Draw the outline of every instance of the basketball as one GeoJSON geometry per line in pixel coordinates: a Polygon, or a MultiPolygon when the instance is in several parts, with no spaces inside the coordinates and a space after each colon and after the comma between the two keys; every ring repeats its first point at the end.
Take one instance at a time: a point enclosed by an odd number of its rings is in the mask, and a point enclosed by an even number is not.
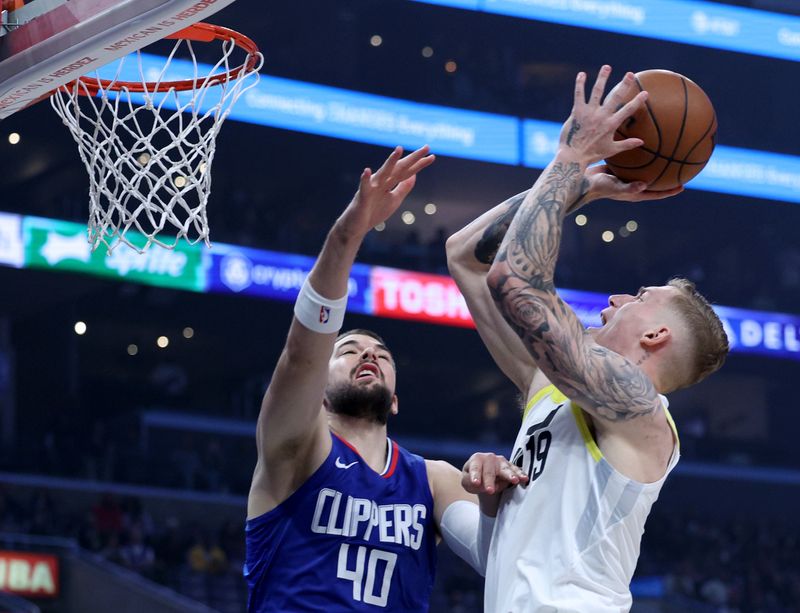
{"type": "Polygon", "coordinates": [[[714,149],[717,126],[716,114],[709,98],[699,86],[687,77],[671,71],[653,69],[635,74],[637,86],[627,100],[631,99],[640,91],[647,91],[649,95],[644,106],[620,126],[615,137],[618,140],[634,137],[642,139],[645,143],[638,148],[617,154],[606,160],[609,170],[625,182],[642,181],[647,182],[649,190],[659,191],[666,190],[685,184],[699,173],[706,165],[714,149]]]}

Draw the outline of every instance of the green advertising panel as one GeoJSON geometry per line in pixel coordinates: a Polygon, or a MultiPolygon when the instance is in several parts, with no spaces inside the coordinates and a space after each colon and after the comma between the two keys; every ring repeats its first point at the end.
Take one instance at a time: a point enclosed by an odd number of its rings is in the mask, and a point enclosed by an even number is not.
{"type": "MultiPolygon", "coordinates": [[[[27,267],[76,272],[103,276],[150,285],[201,292],[205,290],[205,268],[203,262],[203,246],[181,243],[173,250],[151,248],[142,254],[121,243],[110,255],[102,246],[93,252],[87,240],[87,230],[84,224],[34,217],[25,217],[23,224],[25,252],[25,263],[27,267]]],[[[142,235],[142,244],[147,241],[142,235]]]]}

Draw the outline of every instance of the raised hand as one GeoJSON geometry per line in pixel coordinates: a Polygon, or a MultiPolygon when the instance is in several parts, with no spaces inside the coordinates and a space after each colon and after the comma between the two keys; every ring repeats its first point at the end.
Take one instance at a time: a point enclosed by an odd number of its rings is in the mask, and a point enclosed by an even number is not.
{"type": "Polygon", "coordinates": [[[586,73],[582,72],[577,75],[572,113],[563,126],[560,137],[560,149],[572,151],[581,163],[588,165],[621,152],[643,145],[643,140],[636,138],[630,138],[618,141],[613,140],[617,128],[643,105],[647,97],[647,92],[641,92],[625,104],[621,103],[634,86],[635,79],[632,73],[627,73],[619,85],[603,99],[606,84],[612,68],[605,64],[600,70],[587,103],[585,91],[586,73]]]}
{"type": "Polygon", "coordinates": [[[426,145],[403,158],[403,149],[397,146],[378,171],[374,173],[367,167],[362,173],[358,190],[339,221],[345,231],[354,236],[363,237],[375,226],[385,221],[397,210],[414,186],[417,174],[435,161],[435,155],[429,155],[429,147],[426,145]]]}
{"type": "Polygon", "coordinates": [[[521,483],[528,483],[528,477],[521,469],[502,456],[491,453],[476,453],[471,456],[462,469],[462,486],[467,492],[475,494],[495,494],[521,483]]]}

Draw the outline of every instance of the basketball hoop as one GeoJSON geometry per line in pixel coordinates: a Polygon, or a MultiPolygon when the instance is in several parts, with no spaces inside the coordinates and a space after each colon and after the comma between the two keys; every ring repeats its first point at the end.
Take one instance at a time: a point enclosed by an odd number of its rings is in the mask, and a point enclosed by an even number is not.
{"type": "Polygon", "coordinates": [[[256,85],[263,58],[253,40],[230,29],[203,23],[197,23],[168,37],[177,40],[158,75],[146,74],[140,50],[121,59],[113,79],[85,76],[56,90],[51,97],[51,104],[73,135],[90,178],[90,206],[88,237],[93,249],[103,242],[109,253],[121,242],[141,253],[153,243],[172,250],[182,237],[192,245],[202,240],[210,247],[206,208],[211,186],[211,169],[218,132],[233,105],[243,93],[256,85]],[[222,56],[206,76],[201,76],[192,43],[221,41],[222,56]],[[124,65],[136,55],[139,81],[121,80],[124,65]],[[182,62],[193,71],[191,78],[168,80],[169,70],[182,62]],[[191,60],[182,61],[175,56],[185,47],[191,60]],[[233,56],[243,52],[246,56],[241,63],[235,62],[233,56]]]}

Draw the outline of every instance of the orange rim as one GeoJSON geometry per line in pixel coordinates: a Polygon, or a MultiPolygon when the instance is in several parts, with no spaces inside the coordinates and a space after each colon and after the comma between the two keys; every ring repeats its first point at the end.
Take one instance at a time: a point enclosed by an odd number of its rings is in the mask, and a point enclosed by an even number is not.
{"type": "Polygon", "coordinates": [[[183,91],[196,89],[197,83],[207,83],[207,86],[215,86],[237,78],[242,71],[249,73],[254,71],[259,61],[259,49],[253,40],[246,36],[228,28],[200,22],[187,27],[165,38],[170,39],[179,39],[200,42],[208,42],[233,40],[235,45],[249,54],[246,61],[241,65],[226,72],[201,79],[188,79],[175,81],[151,82],[144,82],[116,81],[83,77],[63,86],[63,90],[68,91],[79,81],[86,89],[79,90],[81,94],[94,96],[102,89],[110,91],[118,91],[125,90],[136,93],[162,93],[172,90],[183,91]]]}

